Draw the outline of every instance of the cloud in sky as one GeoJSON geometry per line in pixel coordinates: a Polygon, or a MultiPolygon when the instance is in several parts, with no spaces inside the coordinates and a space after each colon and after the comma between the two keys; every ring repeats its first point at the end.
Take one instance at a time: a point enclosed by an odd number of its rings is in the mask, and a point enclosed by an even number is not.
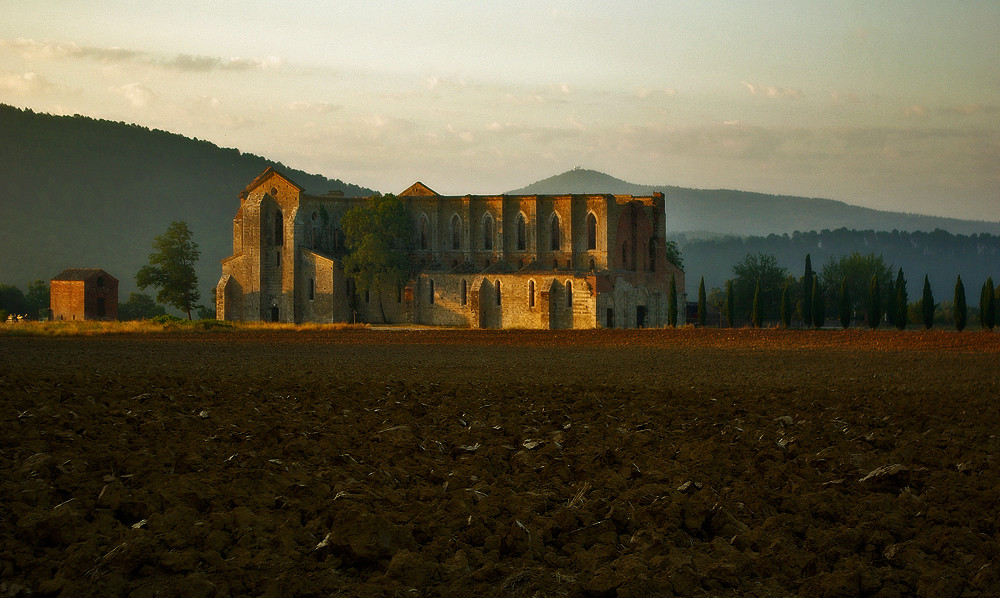
{"type": "Polygon", "coordinates": [[[180,54],[170,57],[159,56],[149,52],[118,47],[101,47],[81,45],[71,42],[36,41],[32,39],[20,38],[16,39],[0,39],[0,49],[19,53],[23,59],[31,61],[44,60],[65,60],[72,59],[91,60],[106,64],[113,63],[133,63],[192,72],[225,71],[248,71],[277,69],[283,65],[283,60],[275,56],[260,58],[233,57],[226,59],[215,56],[180,54]]]}
{"type": "Polygon", "coordinates": [[[42,76],[32,72],[22,74],[6,72],[0,72],[0,91],[20,95],[32,95],[44,93],[54,89],[55,85],[42,76]]]}
{"type": "Polygon", "coordinates": [[[156,103],[158,96],[149,88],[137,82],[133,82],[119,87],[113,88],[112,92],[125,98],[134,108],[147,108],[156,103]]]}
{"type": "Polygon", "coordinates": [[[798,98],[802,96],[802,92],[797,89],[788,88],[773,86],[767,86],[757,85],[743,80],[742,85],[748,90],[751,95],[769,98],[798,98]]]}
{"type": "Polygon", "coordinates": [[[474,3],[376,3],[354,0],[331,3],[286,3],[279,12],[259,0],[245,0],[236,11],[211,3],[115,3],[114,19],[82,2],[39,1],[11,3],[0,26],[0,100],[41,111],[76,113],[167,129],[382,190],[397,191],[418,178],[447,193],[500,192],[581,164],[636,182],[802,194],[862,203],[895,197],[901,210],[915,197],[940,198],[939,214],[963,201],[982,218],[996,219],[1000,109],[995,24],[1000,16],[999,4],[919,4],[900,22],[897,7],[877,4],[854,10],[816,0],[788,9],[761,3],[626,3],[614,11],[592,0],[550,7],[523,0],[487,6],[474,3]]]}

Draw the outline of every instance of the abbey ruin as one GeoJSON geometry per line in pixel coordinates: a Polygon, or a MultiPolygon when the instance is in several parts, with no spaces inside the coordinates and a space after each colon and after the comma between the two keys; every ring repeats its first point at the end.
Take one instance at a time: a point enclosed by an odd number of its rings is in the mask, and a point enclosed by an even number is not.
{"type": "Polygon", "coordinates": [[[375,322],[402,323],[483,328],[616,328],[659,327],[667,325],[669,280],[673,274],[678,292],[678,321],[684,321],[684,272],[666,259],[664,197],[660,192],[647,197],[605,194],[441,196],[419,181],[399,195],[412,222],[409,259],[413,274],[405,287],[381,289],[381,307],[374,292],[359,292],[340,264],[347,251],[340,220],[347,211],[367,199],[329,195],[315,196],[270,167],[242,191],[233,226],[233,255],[223,260],[216,298],[218,319],[230,320],[290,322],[375,322]]]}

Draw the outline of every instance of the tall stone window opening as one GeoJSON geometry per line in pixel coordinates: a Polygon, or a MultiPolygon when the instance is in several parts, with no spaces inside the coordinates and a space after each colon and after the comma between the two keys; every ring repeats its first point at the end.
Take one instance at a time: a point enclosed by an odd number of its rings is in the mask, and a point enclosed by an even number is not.
{"type": "Polygon", "coordinates": [[[435,293],[434,282],[433,279],[429,280],[429,302],[432,306],[435,302],[435,293]]]}
{"type": "Polygon", "coordinates": [[[535,308],[535,284],[533,280],[530,280],[528,284],[528,308],[535,308]]]}
{"type": "Polygon", "coordinates": [[[456,214],[451,218],[451,228],[452,250],[461,250],[461,244],[462,222],[460,217],[456,214]]]}
{"type": "Polygon", "coordinates": [[[587,250],[597,250],[597,221],[595,215],[592,213],[588,213],[587,220],[587,250]]]}
{"type": "Polygon", "coordinates": [[[566,280],[566,296],[567,306],[571,307],[573,303],[573,290],[572,281],[566,280]]]}
{"type": "Polygon", "coordinates": [[[517,218],[516,229],[516,246],[518,251],[522,251],[526,250],[527,244],[527,235],[524,213],[519,213],[517,218]]]}
{"type": "Polygon", "coordinates": [[[484,216],[482,226],[483,233],[482,246],[484,250],[493,250],[493,219],[491,214],[488,211],[484,216]]]}
{"type": "Polygon", "coordinates": [[[308,296],[309,300],[314,300],[315,296],[315,283],[314,279],[310,278],[308,288],[308,296]]]}
{"type": "Polygon", "coordinates": [[[461,282],[460,303],[463,306],[467,304],[467,282],[464,278],[461,282]]]}
{"type": "Polygon", "coordinates": [[[495,303],[497,306],[501,306],[501,285],[500,280],[497,280],[495,287],[495,303]]]}
{"type": "Polygon", "coordinates": [[[426,215],[421,214],[419,221],[419,246],[421,250],[429,250],[429,224],[426,215]]]}
{"type": "Polygon", "coordinates": [[[558,215],[553,214],[550,221],[550,250],[557,251],[560,249],[560,225],[558,215]]]}
{"type": "Polygon", "coordinates": [[[274,245],[279,247],[283,245],[283,217],[280,210],[276,210],[274,214],[273,225],[273,231],[274,245]]]}

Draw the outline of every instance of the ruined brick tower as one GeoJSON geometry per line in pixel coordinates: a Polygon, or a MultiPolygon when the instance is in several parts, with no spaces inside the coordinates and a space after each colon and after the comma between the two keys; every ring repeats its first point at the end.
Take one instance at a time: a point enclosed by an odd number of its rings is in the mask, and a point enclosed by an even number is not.
{"type": "MultiPolygon", "coordinates": [[[[233,227],[233,255],[222,261],[223,273],[217,287],[217,311],[219,319],[294,322],[380,321],[383,309],[388,322],[491,328],[573,328],[666,326],[667,296],[671,273],[682,294],[685,273],[666,259],[664,204],[662,193],[646,197],[604,194],[543,195],[441,196],[419,181],[399,195],[411,217],[413,277],[404,288],[382,289],[382,310],[374,300],[375,293],[358,293],[340,265],[346,251],[339,219],[352,207],[367,200],[336,195],[313,196],[270,167],[242,191],[233,227]]],[[[678,301],[679,318],[683,321],[683,293],[678,301]]]]}

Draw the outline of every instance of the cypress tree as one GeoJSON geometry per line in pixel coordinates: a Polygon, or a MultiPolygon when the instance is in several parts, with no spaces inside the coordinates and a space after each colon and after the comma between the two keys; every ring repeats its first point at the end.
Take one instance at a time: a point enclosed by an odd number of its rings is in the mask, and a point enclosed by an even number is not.
{"type": "Polygon", "coordinates": [[[813,325],[817,328],[822,328],[825,322],[825,305],[822,290],[819,284],[818,278],[814,276],[811,297],[812,307],[813,311],[812,318],[813,325]]]}
{"type": "Polygon", "coordinates": [[[933,325],[934,307],[934,301],[928,277],[926,274],[925,278],[921,303],[923,323],[926,329],[930,329],[933,325]]]}
{"type": "Polygon", "coordinates": [[[707,304],[704,280],[703,276],[700,281],[698,293],[698,326],[705,327],[707,316],[707,304]]]}
{"type": "Polygon", "coordinates": [[[728,325],[728,327],[733,327],[734,323],[734,296],[733,281],[729,279],[726,284],[726,293],[725,314],[728,325]]]}
{"type": "Polygon", "coordinates": [[[803,279],[803,312],[804,326],[808,329],[812,324],[813,317],[812,298],[812,291],[814,275],[811,265],[811,258],[808,253],[805,259],[805,271],[803,279]]]}
{"type": "Polygon", "coordinates": [[[905,279],[901,268],[899,268],[896,283],[895,295],[896,313],[896,320],[895,324],[898,330],[904,330],[908,324],[908,296],[905,279]]]}
{"type": "Polygon", "coordinates": [[[992,330],[995,325],[995,309],[996,303],[992,277],[989,277],[984,283],[981,293],[980,304],[980,319],[981,325],[984,330],[992,330]]]}
{"type": "Polygon", "coordinates": [[[786,329],[790,328],[791,320],[791,299],[789,295],[789,285],[787,280],[783,287],[781,301],[780,313],[782,325],[786,329]]]}
{"type": "Polygon", "coordinates": [[[759,278],[756,284],[752,305],[751,320],[752,326],[757,328],[761,327],[760,300],[760,293],[761,291],[759,278]]]}
{"type": "Polygon", "coordinates": [[[992,277],[987,278],[987,304],[989,317],[988,322],[988,328],[991,330],[996,326],[996,308],[997,302],[992,277]]]}
{"type": "Polygon", "coordinates": [[[881,294],[877,276],[873,276],[869,285],[868,324],[871,329],[877,329],[880,325],[882,317],[881,294]]]}
{"type": "Polygon", "coordinates": [[[675,276],[672,272],[671,276],[668,299],[668,315],[669,325],[672,327],[676,327],[678,318],[677,293],[675,276]]]}
{"type": "Polygon", "coordinates": [[[885,305],[885,319],[889,326],[896,326],[896,321],[899,317],[896,313],[896,283],[890,280],[889,283],[889,288],[886,292],[885,305]]]}
{"type": "Polygon", "coordinates": [[[851,321],[851,305],[846,276],[842,282],[840,293],[839,318],[841,326],[845,329],[849,328],[851,321]]]}
{"type": "Polygon", "coordinates": [[[956,280],[954,303],[955,322],[956,330],[961,331],[965,328],[967,321],[967,309],[965,289],[960,274],[956,280]]]}

